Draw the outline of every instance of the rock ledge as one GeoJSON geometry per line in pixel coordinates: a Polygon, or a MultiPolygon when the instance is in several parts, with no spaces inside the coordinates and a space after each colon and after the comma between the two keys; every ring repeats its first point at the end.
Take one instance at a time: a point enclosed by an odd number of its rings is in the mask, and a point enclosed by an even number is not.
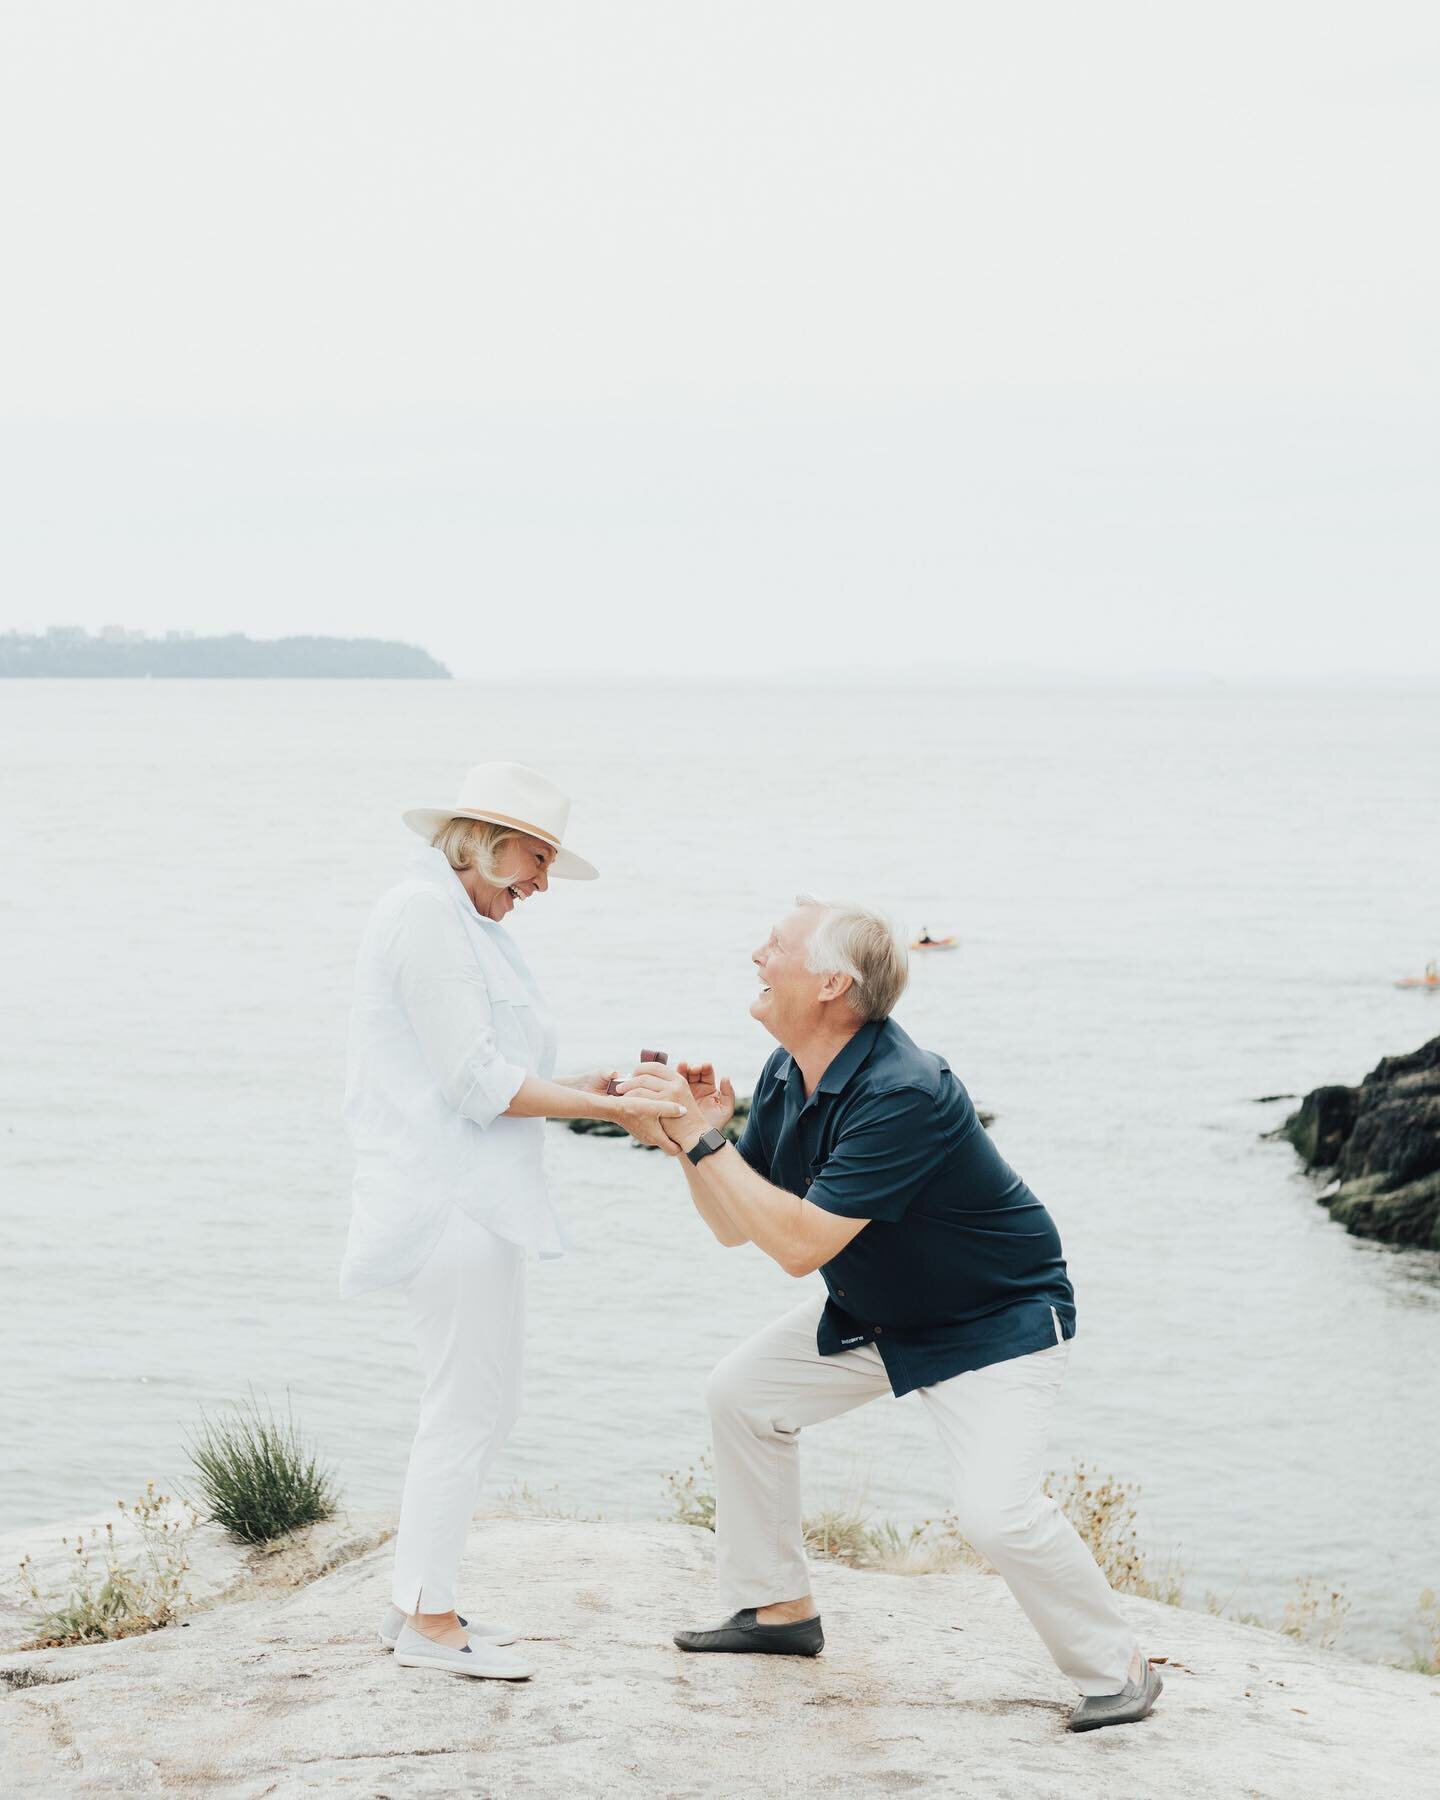
{"type": "Polygon", "coordinates": [[[540,1674],[516,1685],[397,1668],[373,1634],[388,1597],[389,1549],[367,1551],[300,1589],[227,1603],[154,1635],[91,1648],[3,1654],[0,1666],[7,1791],[32,1795],[201,1794],[236,1800],[298,1795],[607,1797],[626,1794],[682,1797],[883,1795],[914,1791],[997,1800],[1206,1800],[1218,1794],[1282,1800],[1425,1792],[1432,1779],[1440,1712],[1440,1680],[1362,1664],[1224,1620],[1126,1599],[1152,1655],[1167,1659],[1161,1706],[1143,1725],[1075,1737],[1062,1729],[1074,1698],[998,1579],[973,1570],[908,1578],[825,1565],[816,1574],[830,1645],[816,1661],[684,1656],[669,1643],[673,1628],[714,1617],[711,1536],[690,1527],[487,1518],[472,1528],[463,1590],[475,1605],[520,1624],[540,1674]]]}

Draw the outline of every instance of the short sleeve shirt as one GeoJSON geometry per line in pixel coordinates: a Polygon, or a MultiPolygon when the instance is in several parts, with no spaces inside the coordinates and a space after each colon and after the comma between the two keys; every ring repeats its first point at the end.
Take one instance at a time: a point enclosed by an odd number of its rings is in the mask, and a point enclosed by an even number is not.
{"type": "Polygon", "coordinates": [[[750,1117],[737,1149],[749,1165],[772,1183],[838,1216],[871,1220],[821,1271],[829,1296],[818,1330],[817,1347],[824,1356],[873,1342],[897,1395],[1052,1345],[1075,1334],[1075,1303],[1056,1227],[1043,1205],[1005,1161],[982,1126],[968,1094],[942,1057],[920,1049],[893,1019],[866,1024],[835,1057],[808,1098],[798,1066],[783,1049],[771,1055],[756,1086],[750,1117]]]}

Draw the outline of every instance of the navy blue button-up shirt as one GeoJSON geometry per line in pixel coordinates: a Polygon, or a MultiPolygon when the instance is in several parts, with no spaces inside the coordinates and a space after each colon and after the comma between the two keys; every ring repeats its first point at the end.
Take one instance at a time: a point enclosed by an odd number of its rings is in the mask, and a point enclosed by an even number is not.
{"type": "Polygon", "coordinates": [[[834,1058],[807,1099],[799,1067],[783,1048],[772,1054],[759,1077],[739,1152],[759,1175],[835,1215],[872,1220],[820,1271],[830,1294],[817,1333],[817,1350],[826,1356],[870,1342],[880,1352],[895,1395],[1052,1345],[1075,1334],[1075,1305],[1057,1231],[1045,1208],[1000,1155],[980,1123],[970,1098],[943,1058],[919,1048],[893,1019],[865,1024],[834,1058]]]}

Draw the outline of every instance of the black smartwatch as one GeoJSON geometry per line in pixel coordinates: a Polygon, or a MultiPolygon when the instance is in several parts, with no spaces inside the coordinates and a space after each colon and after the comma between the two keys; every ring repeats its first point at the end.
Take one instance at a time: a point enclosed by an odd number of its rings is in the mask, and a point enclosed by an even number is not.
{"type": "Polygon", "coordinates": [[[711,1127],[703,1133],[694,1147],[685,1153],[692,1164],[697,1165],[708,1156],[725,1147],[728,1141],[722,1131],[711,1127]]]}

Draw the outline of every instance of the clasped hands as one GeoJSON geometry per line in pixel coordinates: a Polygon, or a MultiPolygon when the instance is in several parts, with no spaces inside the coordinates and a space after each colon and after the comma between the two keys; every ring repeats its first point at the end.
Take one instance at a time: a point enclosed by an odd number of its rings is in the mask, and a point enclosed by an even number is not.
{"type": "Polygon", "coordinates": [[[621,1098],[641,1097],[660,1102],[670,1102],[681,1110],[671,1115],[624,1122],[637,1139],[674,1155],[692,1149],[706,1130],[723,1129],[735,1113],[735,1091],[728,1077],[717,1079],[711,1062],[692,1064],[681,1061],[672,1069],[661,1063],[648,1062],[637,1065],[630,1075],[615,1083],[621,1098]]]}

